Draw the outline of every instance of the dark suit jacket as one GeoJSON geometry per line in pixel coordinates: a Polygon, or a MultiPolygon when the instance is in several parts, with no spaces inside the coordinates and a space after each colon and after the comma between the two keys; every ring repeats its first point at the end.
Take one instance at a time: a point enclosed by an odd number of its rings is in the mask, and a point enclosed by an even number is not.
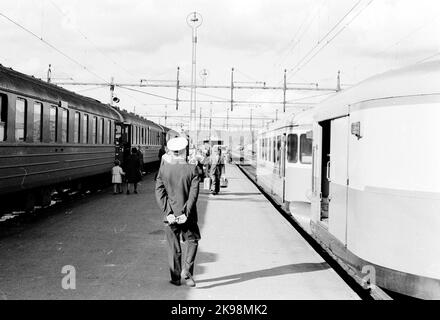
{"type": "Polygon", "coordinates": [[[189,222],[198,222],[196,204],[199,192],[199,183],[198,172],[195,165],[184,163],[170,163],[166,161],[163,161],[157,176],[155,192],[157,202],[164,215],[164,221],[166,221],[166,216],[172,212],[176,217],[183,213],[186,214],[189,222]]]}

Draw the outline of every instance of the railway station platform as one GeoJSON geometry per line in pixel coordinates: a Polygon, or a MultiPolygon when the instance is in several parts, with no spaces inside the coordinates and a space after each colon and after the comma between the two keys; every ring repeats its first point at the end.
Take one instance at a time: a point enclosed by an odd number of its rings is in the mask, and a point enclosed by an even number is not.
{"type": "Polygon", "coordinates": [[[31,224],[19,226],[5,234],[0,234],[0,299],[144,299],[203,300],[244,299],[248,300],[297,299],[359,299],[359,297],[277,211],[235,165],[227,165],[225,171],[230,185],[215,196],[208,193],[201,184],[198,206],[201,234],[194,275],[197,285],[194,289],[184,285],[177,287],[169,283],[165,237],[161,215],[155,202],[154,189],[154,172],[144,176],[137,194],[113,195],[111,188],[78,201],[58,207],[31,224]],[[64,266],[75,267],[76,284],[75,289],[62,289],[62,282],[65,275],[61,271],[64,266]]]}

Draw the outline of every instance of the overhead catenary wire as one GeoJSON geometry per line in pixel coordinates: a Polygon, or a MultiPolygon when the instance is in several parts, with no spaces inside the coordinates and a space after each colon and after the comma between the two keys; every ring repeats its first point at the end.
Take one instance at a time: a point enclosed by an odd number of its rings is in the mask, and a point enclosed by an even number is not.
{"type": "Polygon", "coordinates": [[[127,90],[144,94],[156,97],[163,99],[169,100],[171,101],[175,101],[175,99],[151,93],[140,90],[135,89],[115,84],[115,87],[118,87],[127,90]]]}
{"type": "Polygon", "coordinates": [[[370,0],[367,4],[367,5],[363,7],[360,11],[358,11],[356,15],[340,29],[337,33],[333,35],[333,37],[326,41],[324,45],[303,64],[295,70],[295,72],[291,74],[290,75],[289,79],[303,68],[315,57],[329,44],[343,31],[344,31],[347,26],[351,24],[351,22],[355,20],[374,0],[370,0]]]}
{"type": "Polygon", "coordinates": [[[343,21],[350,13],[358,7],[362,0],[359,0],[334,26],[316,43],[314,47],[307,52],[299,61],[295,66],[288,71],[289,73],[291,72],[301,65],[302,62],[320,45],[343,21]]]}
{"type": "MultiPolygon", "coordinates": [[[[90,40],[90,38],[86,35],[79,29],[75,27],[74,28],[82,37],[93,45],[98,52],[104,56],[115,65],[128,74],[134,78],[138,78],[138,77],[134,75],[129,71],[118,63],[108,55],[100,49],[98,47],[94,42],[90,40]]],[[[49,0],[51,3],[65,18],[70,19],[68,15],[55,3],[51,0],[49,0]]]]}
{"type": "Polygon", "coordinates": [[[88,72],[103,81],[109,84],[108,80],[105,79],[75,59],[71,57],[47,41],[40,37],[32,31],[22,25],[16,21],[7,16],[1,12],[0,11],[0,15],[21,29],[25,31],[45,44],[75,64],[79,66],[84,70],[88,72]]]}

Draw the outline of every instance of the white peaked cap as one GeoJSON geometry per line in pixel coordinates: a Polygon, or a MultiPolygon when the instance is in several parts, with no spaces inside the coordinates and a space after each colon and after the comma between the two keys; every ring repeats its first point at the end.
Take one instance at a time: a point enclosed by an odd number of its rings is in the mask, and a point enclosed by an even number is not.
{"type": "Polygon", "coordinates": [[[172,151],[179,151],[185,149],[188,144],[188,140],[183,137],[176,137],[178,138],[173,138],[168,141],[167,144],[168,149],[172,151]]]}

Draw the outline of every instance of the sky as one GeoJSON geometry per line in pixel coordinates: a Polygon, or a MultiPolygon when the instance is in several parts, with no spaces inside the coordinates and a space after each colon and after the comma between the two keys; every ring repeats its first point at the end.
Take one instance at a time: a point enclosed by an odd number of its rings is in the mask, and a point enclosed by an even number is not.
{"type": "MultiPolygon", "coordinates": [[[[234,68],[234,85],[271,86],[282,87],[284,69],[287,70],[288,87],[310,88],[312,83],[330,91],[287,90],[287,114],[299,112],[332,95],[336,89],[338,70],[343,90],[375,74],[440,57],[440,2],[436,0],[227,0],[218,1],[180,0],[2,0],[0,10],[0,64],[45,80],[50,63],[53,82],[95,83],[89,86],[61,85],[68,89],[108,103],[110,98],[109,82],[113,76],[115,84],[139,84],[141,79],[154,80],[147,83],[156,84],[174,84],[180,66],[180,83],[190,85],[192,62],[192,30],[186,22],[188,15],[195,11],[201,14],[203,21],[197,32],[196,63],[196,80],[198,85],[231,85],[231,68],[234,68]],[[201,70],[207,70],[207,76],[203,79],[201,70]]],[[[209,89],[197,88],[197,107],[202,113],[202,128],[206,128],[211,110],[215,127],[225,126],[225,117],[228,113],[230,129],[248,125],[251,111],[255,127],[282,115],[283,90],[234,89],[234,100],[244,102],[235,104],[233,112],[229,111],[230,89],[209,89]]],[[[168,115],[167,126],[175,128],[187,127],[189,122],[189,102],[181,102],[177,111],[175,102],[176,88],[131,87],[116,87],[115,94],[120,100],[118,106],[164,124],[164,114],[168,115]]],[[[190,100],[190,89],[179,90],[179,99],[190,100]]]]}

